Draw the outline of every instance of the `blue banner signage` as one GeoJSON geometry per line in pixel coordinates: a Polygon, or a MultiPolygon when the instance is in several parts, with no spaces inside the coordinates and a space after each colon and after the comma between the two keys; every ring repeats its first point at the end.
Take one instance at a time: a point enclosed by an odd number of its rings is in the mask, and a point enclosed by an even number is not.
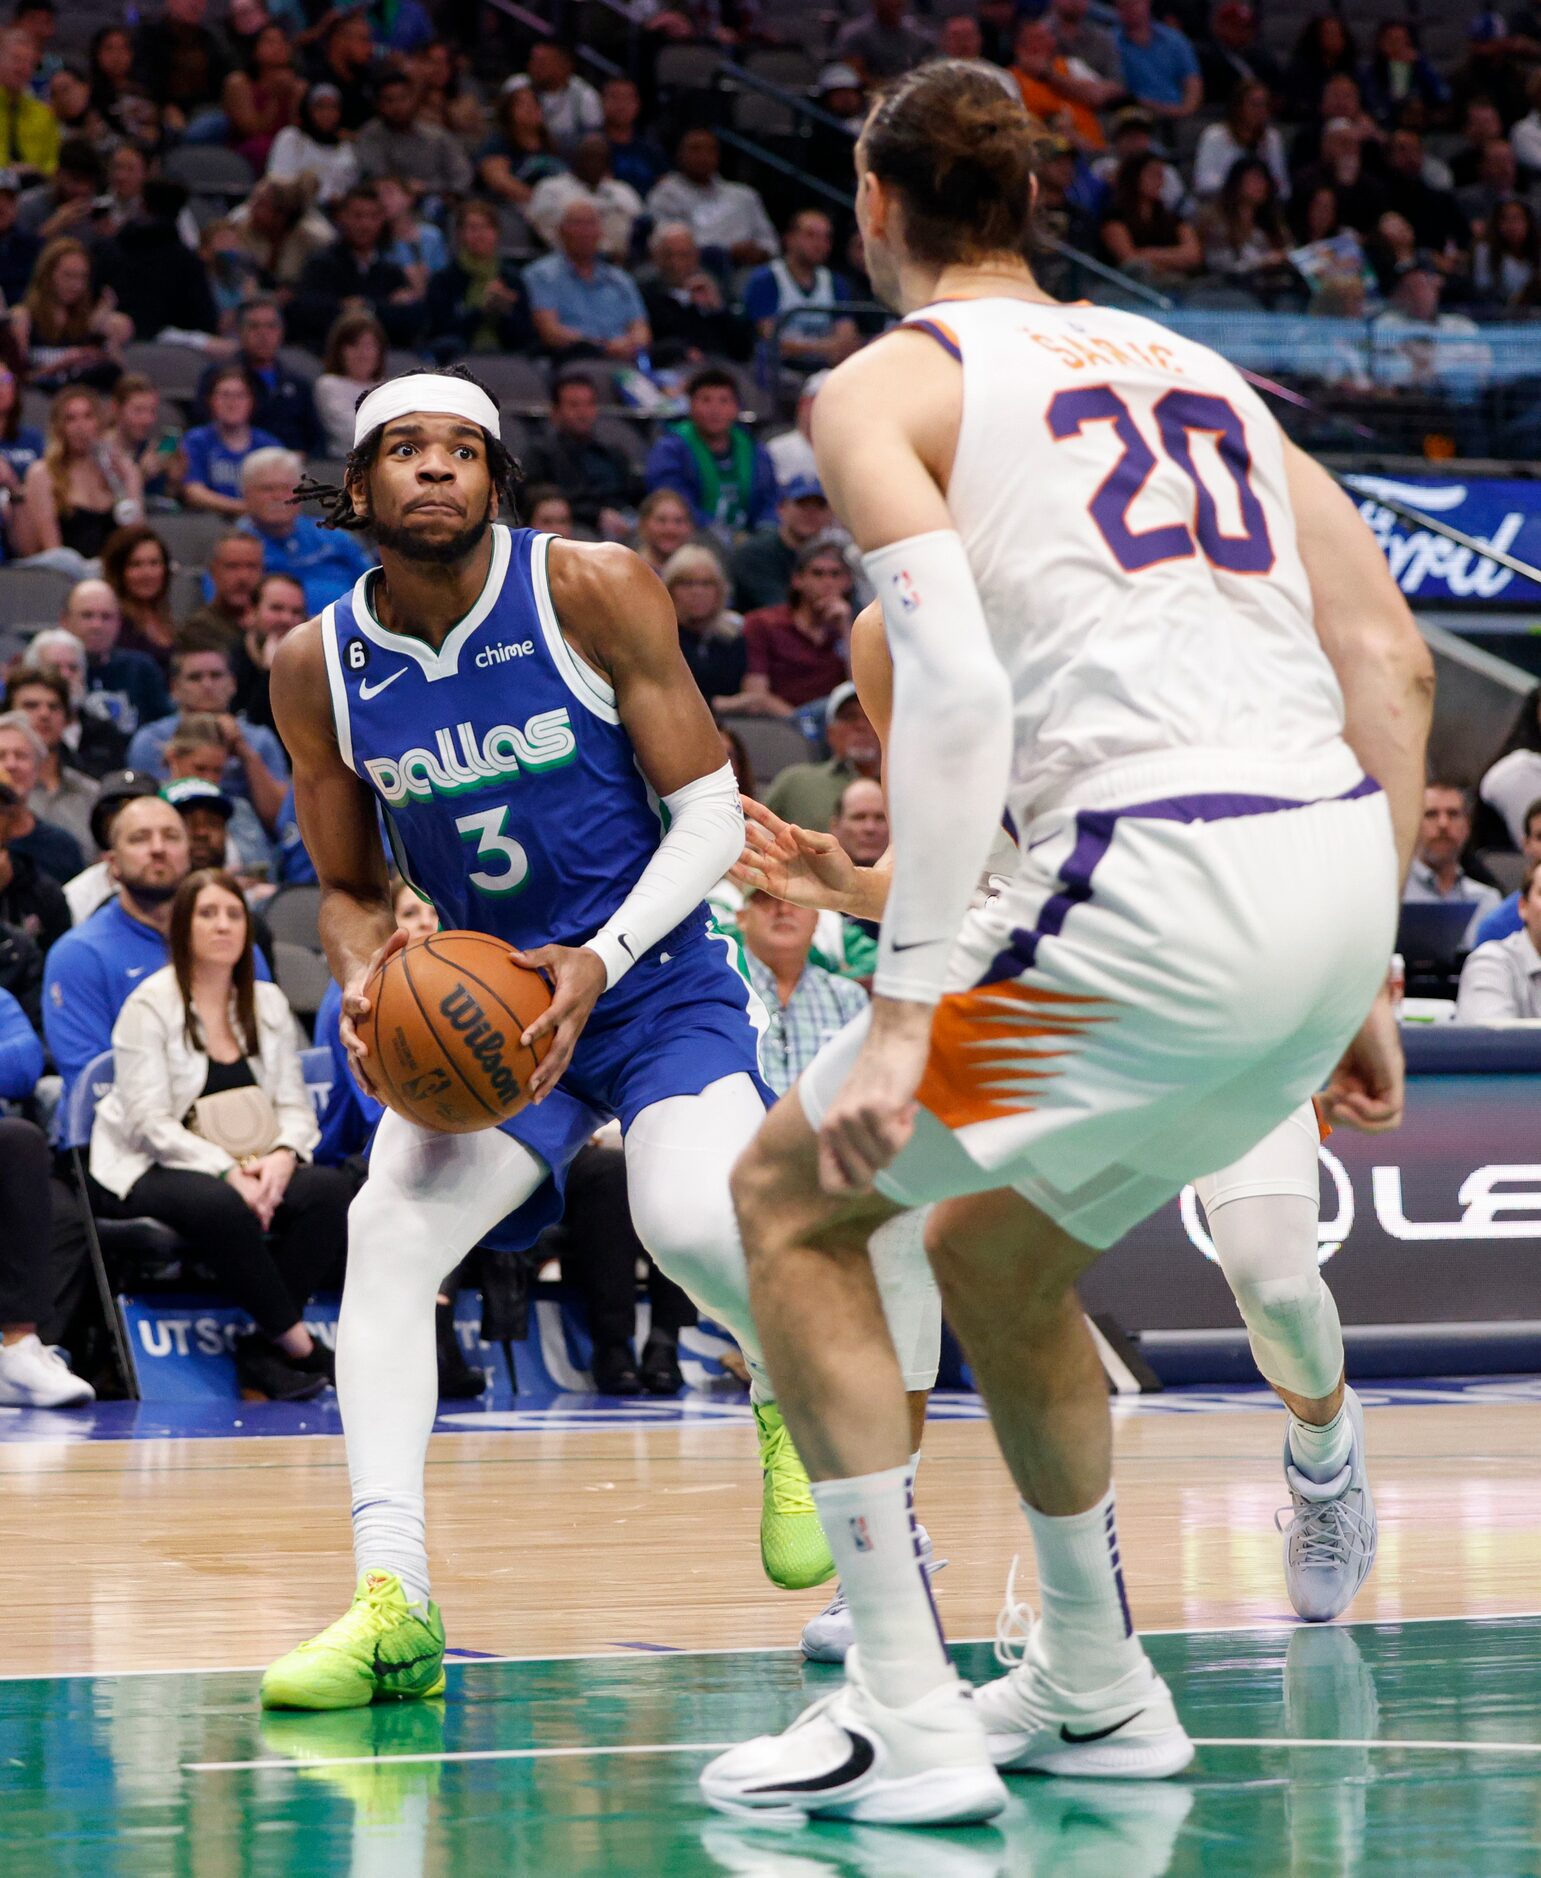
{"type": "Polygon", "coordinates": [[[1345,478],[1358,498],[1358,507],[1378,540],[1399,586],[1410,601],[1534,606],[1541,603],[1541,583],[1532,582],[1394,513],[1382,499],[1387,497],[1455,527],[1476,540],[1541,568],[1541,482],[1418,474],[1405,477],[1354,475],[1345,478]]]}

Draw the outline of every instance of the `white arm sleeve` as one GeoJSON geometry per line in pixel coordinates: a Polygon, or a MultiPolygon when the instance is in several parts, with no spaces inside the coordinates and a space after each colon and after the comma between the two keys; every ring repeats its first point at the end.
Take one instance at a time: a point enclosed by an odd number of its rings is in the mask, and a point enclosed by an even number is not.
{"type": "Polygon", "coordinates": [[[934,1003],[942,993],[948,958],[990,851],[1005,800],[1012,756],[1012,696],[1009,680],[996,655],[961,540],[954,531],[935,531],[891,545],[863,557],[882,610],[894,664],[893,712],[885,767],[895,868],[882,925],[874,991],[911,1002],[934,1003]]]}
{"type": "Polygon", "coordinates": [[[731,766],[727,764],[660,799],[670,815],[669,826],[638,881],[609,921],[585,944],[605,962],[608,990],[642,956],[684,919],[739,857],[744,843],[744,818],[737,785],[731,766]]]}

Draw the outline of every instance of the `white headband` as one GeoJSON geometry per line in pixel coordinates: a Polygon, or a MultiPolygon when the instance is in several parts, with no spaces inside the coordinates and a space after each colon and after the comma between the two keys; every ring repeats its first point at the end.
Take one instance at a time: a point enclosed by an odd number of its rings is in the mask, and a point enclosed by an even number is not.
{"type": "Polygon", "coordinates": [[[408,415],[450,415],[465,418],[501,441],[499,413],[495,402],[479,387],[463,379],[432,372],[420,372],[388,381],[369,393],[356,412],[354,438],[355,449],[376,428],[408,415]]]}

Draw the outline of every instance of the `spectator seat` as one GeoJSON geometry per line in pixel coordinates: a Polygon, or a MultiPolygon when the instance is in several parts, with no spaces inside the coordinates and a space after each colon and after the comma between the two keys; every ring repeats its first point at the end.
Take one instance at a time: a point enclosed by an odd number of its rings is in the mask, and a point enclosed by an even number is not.
{"type": "Polygon", "coordinates": [[[321,888],[313,883],[297,882],[279,888],[263,905],[261,910],[275,942],[285,942],[319,955],[322,951],[318,922],[321,897],[321,888]]]}
{"type": "Polygon", "coordinates": [[[23,627],[57,623],[74,582],[68,575],[56,569],[44,567],[7,566],[0,569],[0,627],[23,627]]]}
{"type": "Polygon", "coordinates": [[[308,1029],[312,1024],[331,980],[330,970],[324,957],[319,953],[301,945],[275,938],[273,965],[275,978],[296,1015],[308,1029]]]}
{"type": "Polygon", "coordinates": [[[200,379],[210,362],[209,355],[197,347],[153,340],[131,342],[124,349],[123,360],[125,372],[147,375],[164,395],[178,399],[192,399],[200,379]]]}
{"type": "Polygon", "coordinates": [[[477,378],[493,393],[500,405],[519,406],[538,406],[543,414],[550,405],[550,389],[546,372],[534,360],[514,354],[488,354],[475,356],[471,366],[477,378]]]}
{"type": "Polygon", "coordinates": [[[150,524],[166,545],[173,560],[183,568],[201,572],[205,567],[215,544],[233,525],[233,517],[188,511],[183,513],[156,515],[150,524]]]}
{"type": "Polygon", "coordinates": [[[783,770],[793,765],[814,760],[815,753],[792,720],[747,715],[727,717],[724,722],[741,740],[754,772],[758,786],[763,790],[783,770]]]}
{"type": "Polygon", "coordinates": [[[232,203],[245,199],[257,180],[251,164],[236,151],[219,145],[185,144],[171,151],[164,160],[163,171],[169,179],[179,182],[193,195],[221,197],[232,203]]]}

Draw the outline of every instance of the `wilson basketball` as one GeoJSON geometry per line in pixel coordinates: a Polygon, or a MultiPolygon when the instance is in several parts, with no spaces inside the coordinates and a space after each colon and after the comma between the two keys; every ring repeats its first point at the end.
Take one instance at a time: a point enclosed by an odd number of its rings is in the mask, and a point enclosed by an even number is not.
{"type": "Polygon", "coordinates": [[[358,1028],[369,1051],[368,1068],[383,1101],[421,1126],[444,1132],[473,1132],[495,1126],[518,1112],[528,1101],[526,1085],[551,1044],[549,1035],[529,1049],[519,1044],[522,1033],[551,1003],[551,991],[543,976],[516,963],[509,945],[488,935],[452,930],[421,938],[392,954],[365,984],[372,1010],[358,1028]]]}

